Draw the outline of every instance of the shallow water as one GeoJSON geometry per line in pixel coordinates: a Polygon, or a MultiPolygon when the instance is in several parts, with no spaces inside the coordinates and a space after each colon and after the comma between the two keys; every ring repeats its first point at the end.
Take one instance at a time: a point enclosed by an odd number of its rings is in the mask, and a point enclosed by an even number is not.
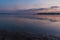
{"type": "Polygon", "coordinates": [[[17,32],[15,31],[21,32],[19,31],[23,32],[27,32],[40,33],[46,33],[58,35],[60,34],[60,15],[1,15],[0,18],[0,30],[5,30],[12,31],[17,32]]]}

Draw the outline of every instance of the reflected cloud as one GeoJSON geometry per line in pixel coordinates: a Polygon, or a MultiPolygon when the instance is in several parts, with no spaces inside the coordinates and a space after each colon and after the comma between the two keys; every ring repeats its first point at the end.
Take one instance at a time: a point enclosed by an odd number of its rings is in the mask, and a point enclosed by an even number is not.
{"type": "Polygon", "coordinates": [[[39,15],[34,17],[37,19],[42,20],[47,20],[51,22],[60,22],[60,15],[39,15]]]}

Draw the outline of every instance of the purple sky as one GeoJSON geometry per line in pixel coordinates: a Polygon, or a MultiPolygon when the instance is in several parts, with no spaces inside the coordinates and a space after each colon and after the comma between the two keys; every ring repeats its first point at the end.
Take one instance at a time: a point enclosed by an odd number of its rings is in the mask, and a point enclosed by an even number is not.
{"type": "Polygon", "coordinates": [[[18,10],[19,9],[20,10],[29,9],[42,8],[43,7],[44,8],[48,8],[52,6],[60,6],[60,0],[0,0],[0,10],[18,10]]]}

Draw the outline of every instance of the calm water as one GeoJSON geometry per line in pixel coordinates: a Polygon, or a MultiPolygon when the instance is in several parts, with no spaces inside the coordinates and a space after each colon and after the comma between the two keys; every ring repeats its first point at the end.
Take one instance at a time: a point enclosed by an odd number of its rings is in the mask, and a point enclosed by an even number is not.
{"type": "Polygon", "coordinates": [[[0,15],[0,30],[4,30],[13,31],[17,32],[15,31],[21,32],[19,31],[23,32],[27,32],[40,33],[46,33],[58,35],[60,34],[60,15],[0,15]]]}

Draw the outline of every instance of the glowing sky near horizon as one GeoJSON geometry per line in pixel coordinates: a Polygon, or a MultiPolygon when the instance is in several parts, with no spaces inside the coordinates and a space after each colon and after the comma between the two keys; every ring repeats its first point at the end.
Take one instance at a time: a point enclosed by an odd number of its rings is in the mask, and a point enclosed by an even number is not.
{"type": "Polygon", "coordinates": [[[45,8],[46,6],[46,8],[52,6],[60,6],[60,0],[0,0],[0,9],[2,10],[6,9],[4,10],[8,9],[9,10],[22,9],[28,9],[37,8],[41,8],[41,7],[45,8]]]}

